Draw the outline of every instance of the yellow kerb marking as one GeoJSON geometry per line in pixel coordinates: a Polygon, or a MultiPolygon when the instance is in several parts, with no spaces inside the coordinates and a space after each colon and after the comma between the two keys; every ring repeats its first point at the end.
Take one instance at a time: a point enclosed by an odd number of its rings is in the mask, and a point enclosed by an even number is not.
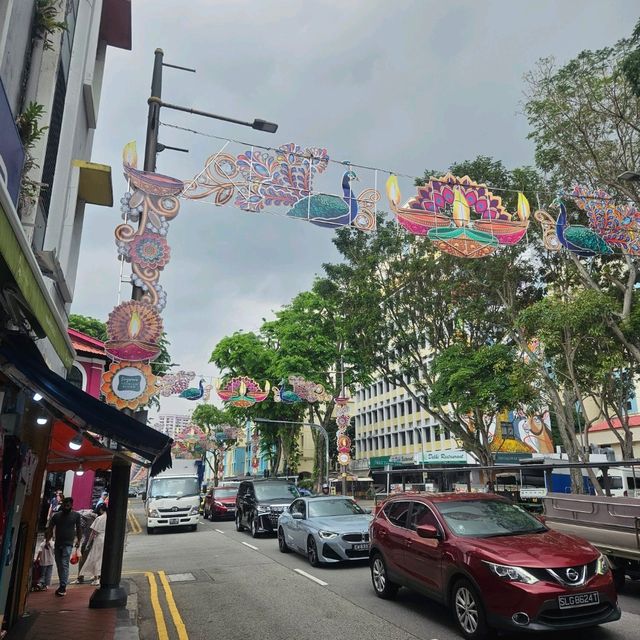
{"type": "Polygon", "coordinates": [[[188,635],[183,621],[177,608],[169,582],[164,571],[158,571],[159,578],[164,588],[167,604],[177,631],[179,640],[188,640],[188,635]]]}
{"type": "Polygon", "coordinates": [[[155,621],[158,633],[158,640],[168,640],[169,638],[164,617],[158,596],[158,590],[155,575],[151,572],[145,572],[146,577],[148,578],[150,589],[150,595],[152,607],[153,608],[155,621]]]}

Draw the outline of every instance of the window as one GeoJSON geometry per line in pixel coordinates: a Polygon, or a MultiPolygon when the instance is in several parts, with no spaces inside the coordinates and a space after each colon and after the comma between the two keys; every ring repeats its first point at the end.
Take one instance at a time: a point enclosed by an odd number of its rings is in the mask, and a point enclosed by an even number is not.
{"type": "Polygon", "coordinates": [[[400,442],[401,446],[405,446],[406,444],[406,434],[407,433],[403,432],[400,435],[400,442]]]}
{"type": "Polygon", "coordinates": [[[427,427],[425,430],[425,442],[431,442],[432,438],[432,431],[430,427],[427,427]]]}
{"type": "Polygon", "coordinates": [[[392,409],[393,413],[393,418],[397,418],[398,416],[398,414],[397,405],[393,405],[392,409]]]}
{"type": "Polygon", "coordinates": [[[416,502],[414,502],[409,522],[409,529],[416,530],[418,526],[427,525],[432,525],[439,528],[436,518],[432,512],[425,504],[416,502]]]}
{"type": "Polygon", "coordinates": [[[400,527],[406,528],[407,516],[411,503],[404,501],[398,501],[396,502],[392,502],[385,506],[384,513],[388,520],[393,524],[400,527]]]}
{"type": "Polygon", "coordinates": [[[412,400],[408,400],[406,403],[407,409],[407,414],[412,414],[413,412],[413,402],[412,400]]]}
{"type": "Polygon", "coordinates": [[[291,514],[298,513],[305,517],[306,515],[306,509],[304,500],[297,500],[293,502],[290,508],[291,514]]]}
{"type": "Polygon", "coordinates": [[[83,389],[83,377],[82,373],[78,367],[74,365],[71,369],[67,376],[67,381],[71,383],[74,386],[80,389],[83,389]]]}
{"type": "Polygon", "coordinates": [[[398,446],[398,435],[399,434],[395,433],[393,435],[393,446],[396,447],[398,446]]]}
{"type": "Polygon", "coordinates": [[[386,446],[387,448],[391,448],[391,437],[388,433],[385,437],[386,439],[386,446]]]}
{"type": "Polygon", "coordinates": [[[407,432],[409,446],[414,444],[414,432],[412,431],[407,432]]]}

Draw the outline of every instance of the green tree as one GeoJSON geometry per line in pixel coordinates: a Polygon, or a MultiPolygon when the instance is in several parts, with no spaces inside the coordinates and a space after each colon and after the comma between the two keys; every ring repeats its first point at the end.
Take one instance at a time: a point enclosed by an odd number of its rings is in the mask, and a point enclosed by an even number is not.
{"type": "Polygon", "coordinates": [[[69,319],[69,327],[92,337],[103,342],[107,341],[106,323],[92,317],[75,314],[70,314],[69,319]]]}

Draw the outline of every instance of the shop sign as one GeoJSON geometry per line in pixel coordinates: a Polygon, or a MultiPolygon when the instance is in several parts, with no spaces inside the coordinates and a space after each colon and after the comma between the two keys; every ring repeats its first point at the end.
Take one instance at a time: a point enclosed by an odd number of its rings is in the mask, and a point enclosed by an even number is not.
{"type": "Polygon", "coordinates": [[[391,455],[388,459],[389,463],[394,464],[400,464],[404,465],[409,464],[415,464],[415,458],[413,454],[400,454],[398,455],[391,455]]]}
{"type": "Polygon", "coordinates": [[[390,456],[376,456],[370,458],[370,468],[383,468],[390,463],[390,456]]]}
{"type": "Polygon", "coordinates": [[[462,450],[442,450],[444,451],[424,452],[423,462],[426,464],[443,464],[460,463],[467,464],[467,453],[462,450]]]}
{"type": "Polygon", "coordinates": [[[494,454],[495,456],[495,463],[511,464],[515,464],[519,463],[523,459],[532,459],[532,453],[504,453],[498,452],[494,454]]]}
{"type": "Polygon", "coordinates": [[[547,488],[522,488],[519,492],[521,499],[530,498],[541,498],[547,495],[547,488]]]}

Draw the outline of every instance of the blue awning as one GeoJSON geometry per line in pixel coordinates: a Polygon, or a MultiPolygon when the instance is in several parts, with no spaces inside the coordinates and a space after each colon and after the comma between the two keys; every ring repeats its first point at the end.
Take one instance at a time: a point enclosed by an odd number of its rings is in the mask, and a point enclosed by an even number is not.
{"type": "Polygon", "coordinates": [[[23,335],[13,333],[0,337],[0,370],[17,383],[41,394],[46,402],[59,412],[67,422],[77,427],[111,439],[137,455],[151,463],[151,475],[155,475],[172,466],[171,459],[171,451],[172,439],[84,392],[49,369],[31,339],[23,335]]]}

